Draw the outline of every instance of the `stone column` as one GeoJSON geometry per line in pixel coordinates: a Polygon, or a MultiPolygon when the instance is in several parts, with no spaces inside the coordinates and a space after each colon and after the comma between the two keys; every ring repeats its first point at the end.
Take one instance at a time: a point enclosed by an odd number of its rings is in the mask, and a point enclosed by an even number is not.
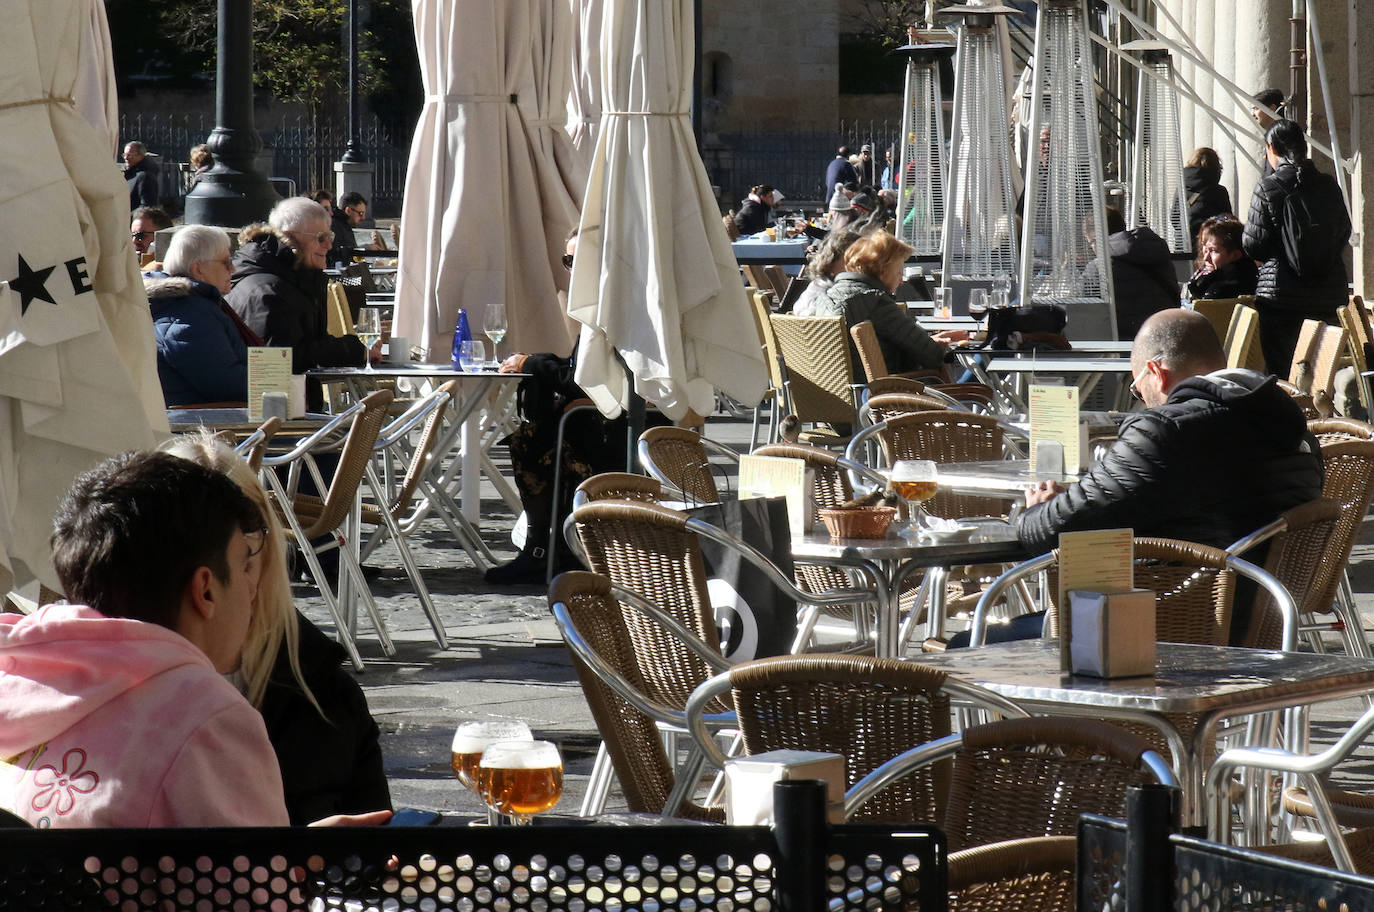
{"type": "MultiPolygon", "coordinates": [[[[1374,149],[1374,61],[1369,60],[1369,51],[1374,48],[1374,17],[1360,14],[1359,8],[1366,0],[1349,0],[1346,35],[1350,65],[1347,71],[1349,80],[1352,150],[1374,149]]],[[[1374,275],[1374,257],[1370,239],[1374,236],[1374,208],[1367,204],[1368,195],[1374,191],[1374,159],[1362,153],[1356,156],[1356,167],[1351,183],[1353,205],[1352,222],[1361,242],[1354,249],[1353,283],[1356,293],[1365,294],[1367,287],[1366,278],[1374,275]]],[[[1328,61],[1328,76],[1333,83],[1340,81],[1344,74],[1331,71],[1328,61]]],[[[1333,37],[1324,32],[1323,37],[1329,40],[1333,37]]],[[[1326,27],[1327,19],[1323,17],[1321,24],[1326,27]]]]}

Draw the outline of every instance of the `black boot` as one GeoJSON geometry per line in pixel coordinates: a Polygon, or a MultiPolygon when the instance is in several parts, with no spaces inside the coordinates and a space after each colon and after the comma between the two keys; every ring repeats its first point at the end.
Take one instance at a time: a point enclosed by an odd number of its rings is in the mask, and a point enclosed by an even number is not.
{"type": "Polygon", "coordinates": [[[487,583],[495,585],[519,585],[542,584],[546,581],[547,565],[547,550],[543,547],[527,546],[516,558],[505,564],[488,569],[483,576],[487,583]]]}

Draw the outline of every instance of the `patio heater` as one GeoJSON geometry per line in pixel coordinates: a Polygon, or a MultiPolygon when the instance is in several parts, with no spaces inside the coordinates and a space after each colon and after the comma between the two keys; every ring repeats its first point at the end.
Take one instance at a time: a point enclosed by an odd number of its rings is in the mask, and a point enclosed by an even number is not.
{"type": "Polygon", "coordinates": [[[1040,5],[1035,47],[1031,110],[1021,244],[1020,287],[1022,303],[1062,305],[1067,310],[1070,339],[1116,339],[1116,321],[1105,225],[1104,191],[1091,44],[1085,0],[1045,0],[1040,5]],[[1090,230],[1102,243],[1089,243],[1090,230]]]}
{"type": "Polygon", "coordinates": [[[939,76],[939,62],[955,53],[955,45],[946,43],[922,42],[913,34],[912,43],[898,48],[894,53],[907,55],[901,146],[898,163],[897,237],[915,249],[917,257],[938,257],[941,252],[941,236],[945,205],[945,140],[943,120],[943,101],[939,76]]]}
{"type": "Polygon", "coordinates": [[[936,15],[959,19],[947,196],[943,230],[942,284],[947,298],[959,313],[966,313],[969,288],[986,287],[1001,280],[1010,286],[1018,262],[1010,135],[1005,78],[997,18],[1018,13],[1013,7],[972,3],[943,8],[936,15]]]}
{"type": "Polygon", "coordinates": [[[1172,254],[1192,251],[1183,174],[1177,91],[1175,87],[1172,58],[1163,42],[1139,40],[1123,44],[1121,50],[1139,52],[1141,61],[1137,86],[1137,108],[1132,165],[1131,200],[1132,223],[1147,225],[1166,241],[1172,254]]]}

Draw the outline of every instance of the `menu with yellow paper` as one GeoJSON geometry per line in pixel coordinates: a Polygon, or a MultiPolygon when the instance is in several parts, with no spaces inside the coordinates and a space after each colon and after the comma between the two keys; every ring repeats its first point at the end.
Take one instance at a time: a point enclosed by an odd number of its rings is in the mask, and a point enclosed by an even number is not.
{"type": "Polygon", "coordinates": [[[815,521],[809,514],[815,503],[807,495],[809,488],[806,463],[803,459],[749,455],[743,455],[740,459],[738,481],[739,498],[784,496],[787,502],[790,529],[793,536],[800,537],[815,521]]]}
{"type": "Polygon", "coordinates": [[[1068,595],[1069,590],[1091,590],[1099,592],[1123,591],[1133,589],[1133,530],[1129,528],[1063,533],[1059,537],[1059,575],[1056,599],[1062,672],[1070,672],[1070,650],[1071,628],[1068,595]]]}
{"type": "Polygon", "coordinates": [[[253,421],[262,420],[262,398],[264,393],[283,392],[290,400],[292,384],[292,349],[288,347],[249,347],[247,351],[248,357],[248,405],[249,419],[253,421]]]}
{"type": "Polygon", "coordinates": [[[1051,441],[1061,444],[1063,451],[1063,468],[1066,473],[1075,473],[1081,465],[1080,443],[1081,439],[1079,391],[1077,387],[1066,385],[1032,385],[1029,389],[1029,407],[1031,472],[1039,471],[1036,454],[1040,441],[1051,441]]]}

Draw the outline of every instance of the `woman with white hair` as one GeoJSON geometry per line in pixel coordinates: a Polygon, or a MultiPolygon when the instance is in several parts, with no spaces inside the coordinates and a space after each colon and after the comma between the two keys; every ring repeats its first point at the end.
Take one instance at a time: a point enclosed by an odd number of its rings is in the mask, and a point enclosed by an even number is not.
{"type": "Polygon", "coordinates": [[[229,238],[222,229],[206,226],[186,226],[175,232],[161,271],[146,274],[145,283],[156,337],[158,374],[167,406],[246,401],[247,392],[247,346],[264,344],[225,303],[223,295],[229,291],[232,268],[229,238]]]}
{"type": "MultiPolygon", "coordinates": [[[[269,345],[293,349],[292,372],[299,374],[316,367],[361,366],[368,360],[380,361],[380,342],[370,353],[354,335],[334,337],[327,332],[325,258],[333,237],[328,216],[319,204],[302,196],[284,199],[273,208],[267,224],[250,225],[240,235],[241,246],[234,258],[235,267],[227,300],[236,312],[269,345]]],[[[319,383],[307,384],[307,405],[314,410],[322,409],[323,399],[319,383]]]]}

